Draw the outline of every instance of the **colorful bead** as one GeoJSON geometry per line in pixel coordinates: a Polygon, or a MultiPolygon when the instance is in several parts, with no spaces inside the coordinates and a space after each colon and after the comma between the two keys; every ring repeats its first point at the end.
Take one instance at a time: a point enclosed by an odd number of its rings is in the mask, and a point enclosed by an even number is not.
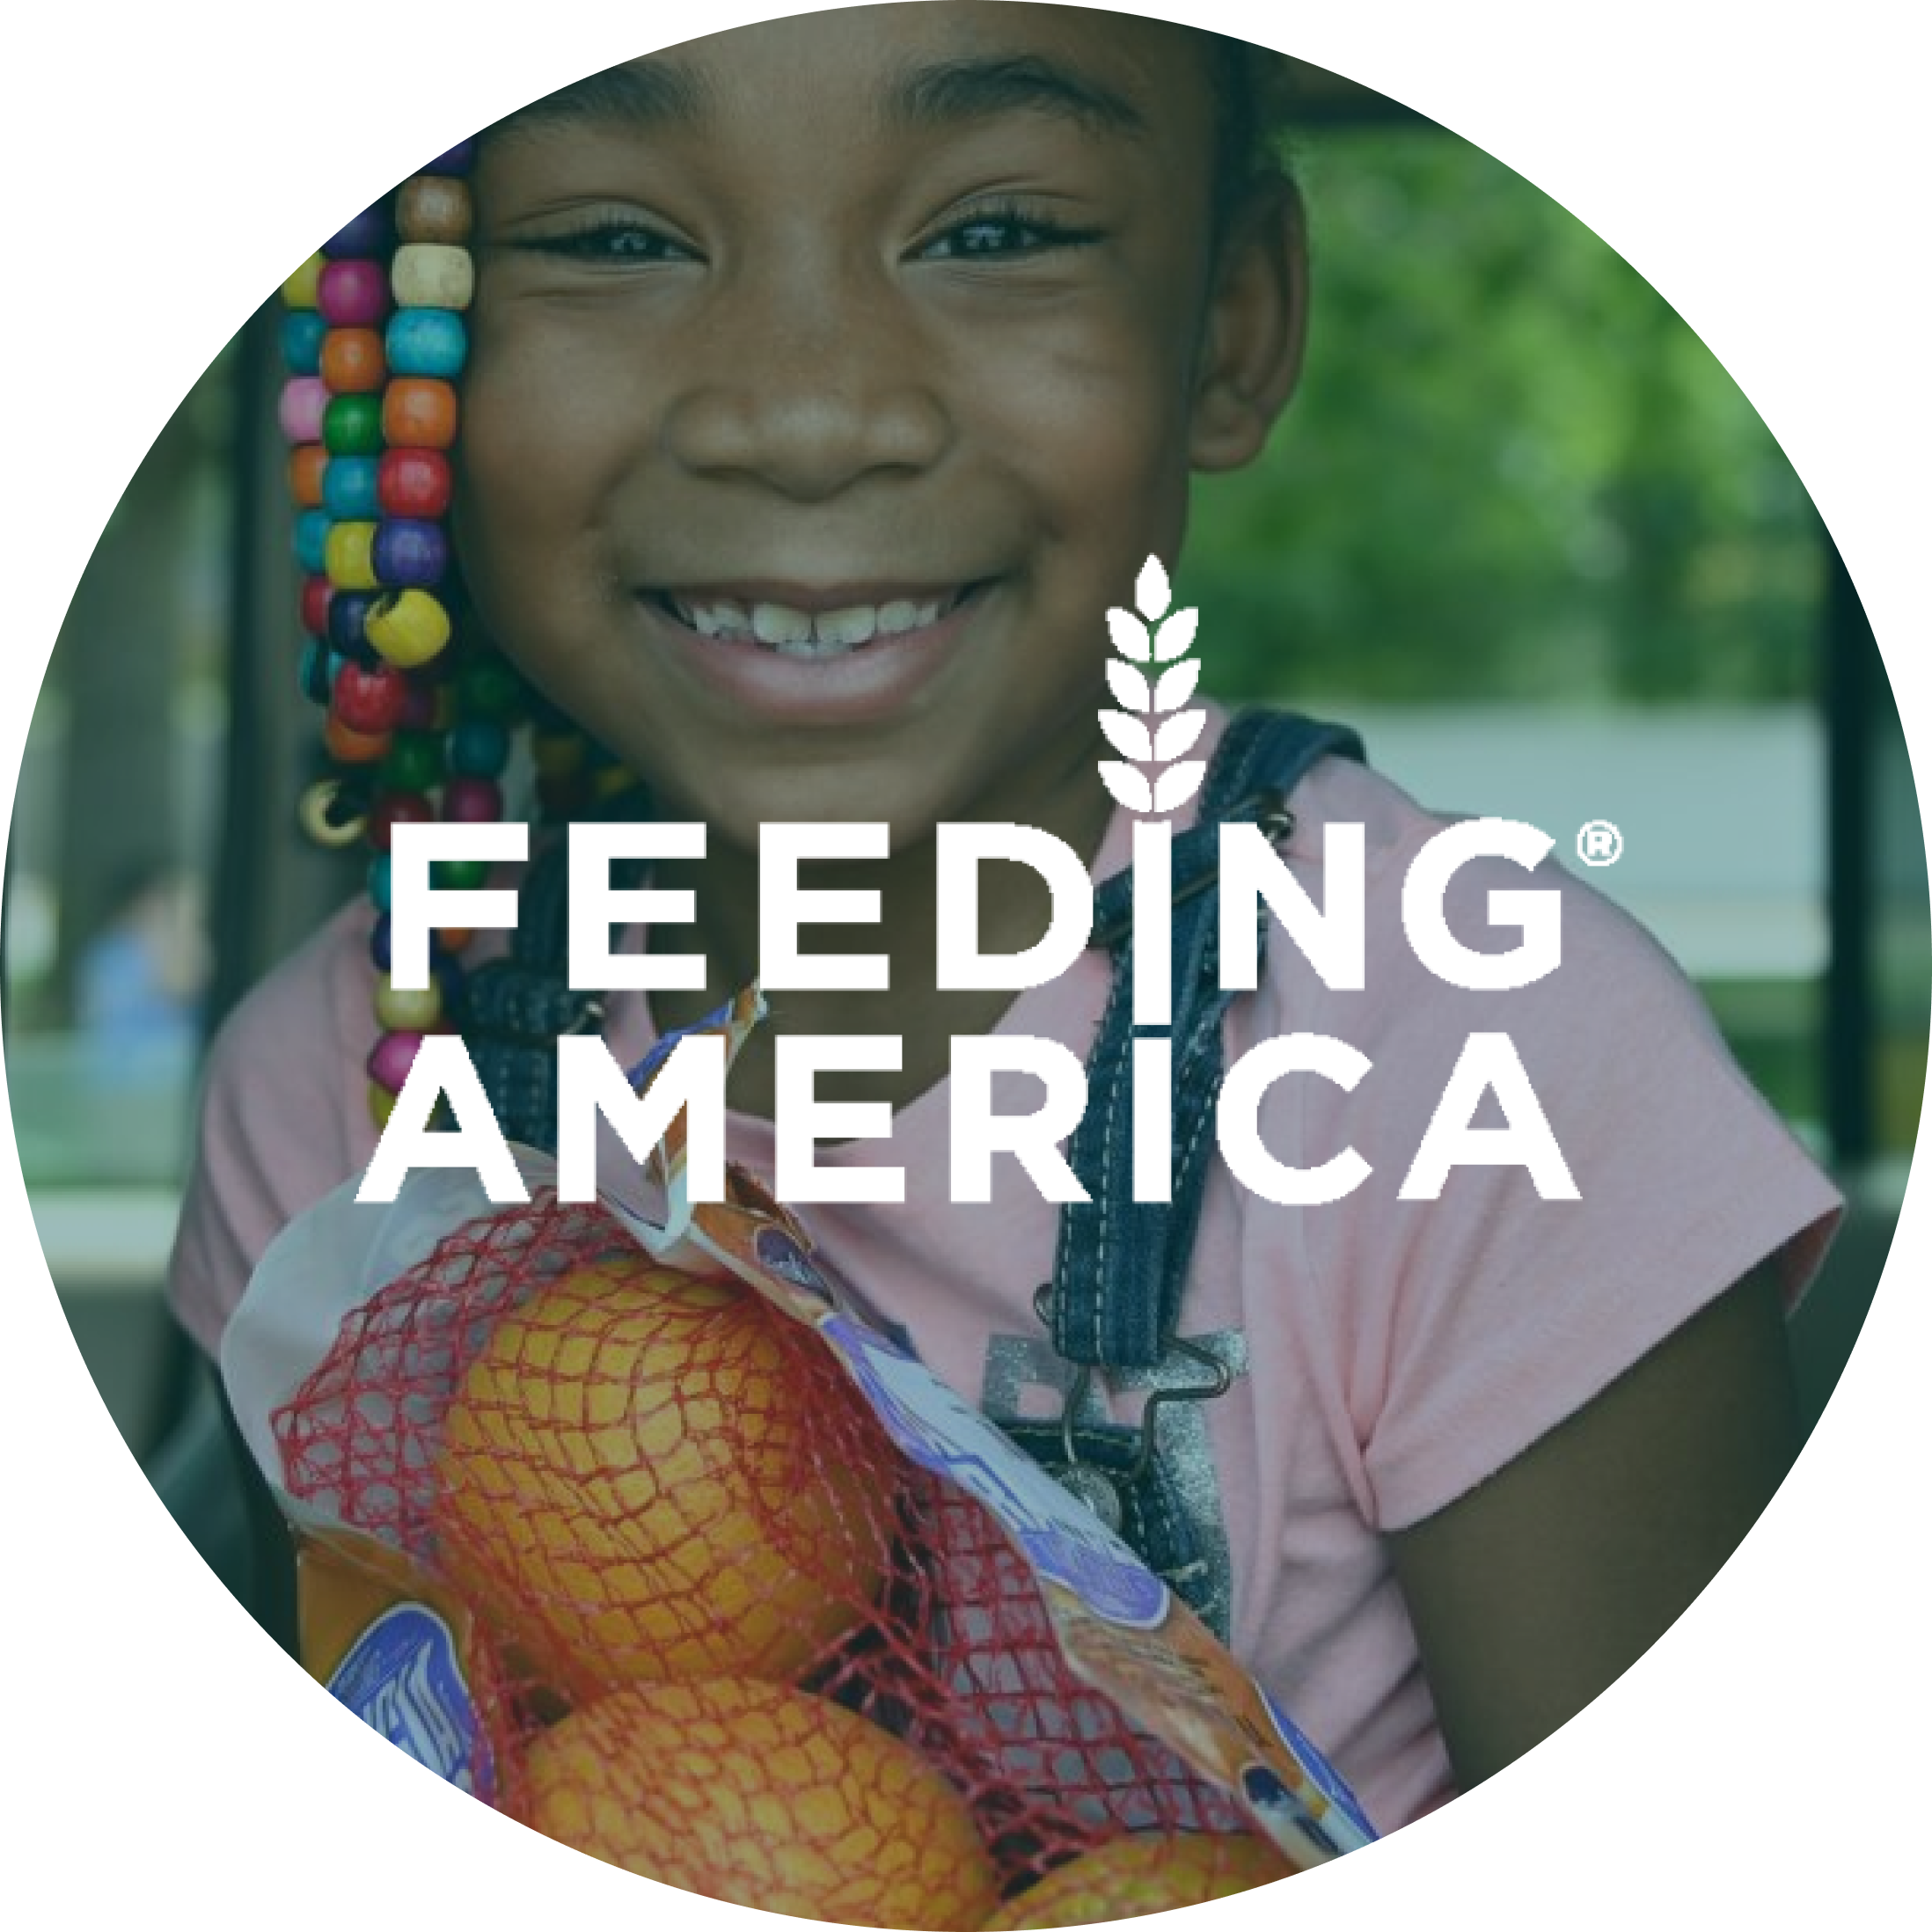
{"type": "Polygon", "coordinates": [[[343,848],[358,841],[363,834],[363,819],[350,785],[340,779],[327,779],[307,787],[297,805],[298,817],[306,835],[316,844],[331,848],[343,848]]]}
{"type": "Polygon", "coordinates": [[[431,378],[408,377],[392,380],[384,395],[381,418],[383,432],[390,445],[447,450],[456,438],[457,414],[456,392],[448,382],[431,378]]]}
{"type": "Polygon", "coordinates": [[[399,308],[390,318],[384,335],[384,348],[389,366],[397,375],[450,378],[460,373],[466,357],[467,331],[462,318],[453,311],[438,308],[399,308]]]}
{"type": "Polygon", "coordinates": [[[372,1081],[388,1094],[399,1093],[405,1083],[422,1039],[421,1032],[400,1030],[384,1034],[370,1055],[366,1068],[372,1081]]]}
{"type": "Polygon", "coordinates": [[[503,725],[494,718],[470,715],[458,722],[450,735],[447,750],[450,770],[465,777],[494,779],[502,772],[508,761],[510,743],[509,735],[503,725]]]}
{"type": "Polygon", "coordinates": [[[326,264],[325,259],[319,252],[307,259],[283,283],[281,293],[284,304],[292,309],[315,310],[318,303],[319,279],[326,264]]]}
{"type": "Polygon", "coordinates": [[[291,308],[282,317],[281,339],[282,360],[290,374],[311,376],[318,375],[322,344],[329,330],[326,320],[312,308],[291,308]]]}
{"type": "Polygon", "coordinates": [[[370,328],[332,328],[325,339],[320,357],[320,377],[333,393],[371,393],[380,389],[388,374],[384,336],[370,328]]]}
{"type": "Polygon", "coordinates": [[[328,628],[329,604],[333,592],[326,576],[318,574],[304,578],[299,596],[299,617],[303,630],[318,638],[326,637],[328,628]]]}
{"type": "Polygon", "coordinates": [[[377,1022],[389,1031],[426,1032],[436,1027],[443,1018],[442,990],[432,976],[428,987],[414,990],[397,988],[387,975],[379,977],[374,1003],[377,1022]]]}
{"type": "Polygon", "coordinates": [[[365,734],[387,735],[398,728],[404,708],[406,681],[402,673],[384,663],[366,668],[354,662],[345,663],[335,677],[331,699],[332,714],[349,728],[365,734]]]}
{"type": "Polygon", "coordinates": [[[494,653],[472,659],[457,674],[458,697],[464,711],[471,715],[509,721],[522,710],[524,694],[522,679],[506,660],[494,653]]]}
{"type": "Polygon", "coordinates": [[[443,774],[443,755],[441,741],[431,734],[399,729],[395,735],[380,775],[386,786],[399,792],[426,792],[441,783],[443,774]]]}
{"type": "Polygon", "coordinates": [[[288,466],[289,485],[292,499],[298,508],[316,508],[325,503],[325,476],[328,465],[327,453],[319,443],[299,443],[290,450],[288,466]]]}
{"type": "Polygon", "coordinates": [[[481,860],[452,859],[432,861],[430,870],[432,883],[436,889],[458,891],[478,889],[486,883],[488,874],[488,864],[481,860]]]}
{"type": "Polygon", "coordinates": [[[321,436],[331,456],[379,456],[384,445],[383,404],[373,395],[345,395],[329,399],[322,421],[321,436]]]}
{"type": "Polygon", "coordinates": [[[377,523],[359,521],[333,523],[326,540],[326,567],[332,584],[340,590],[374,590],[379,585],[372,558],[377,523]]]}
{"type": "Polygon", "coordinates": [[[385,593],[370,610],[362,626],[368,640],[388,662],[407,670],[426,663],[438,655],[450,641],[450,626],[447,613],[436,598],[426,590],[411,588],[385,593]]]}
{"type": "Polygon", "coordinates": [[[388,282],[379,261],[358,259],[327,261],[321,272],[318,284],[317,306],[332,328],[372,327],[382,321],[390,308],[388,282]]]}
{"type": "Polygon", "coordinates": [[[428,798],[421,793],[387,792],[380,795],[371,808],[366,833],[371,845],[383,852],[391,849],[392,827],[399,823],[425,823],[433,822],[437,815],[428,798]]]}
{"type": "Polygon", "coordinates": [[[391,231],[388,211],[383,203],[377,203],[354,217],[324,245],[322,254],[332,259],[378,254],[388,245],[391,231]]]}
{"type": "Polygon", "coordinates": [[[443,817],[450,823],[493,823],[501,818],[503,803],[501,789],[492,778],[463,775],[450,778],[443,789],[443,817]]]}
{"type": "MultiPolygon", "coordinates": [[[[396,823],[411,822],[484,823],[500,818],[505,807],[498,776],[510,755],[506,721],[517,716],[527,694],[509,666],[460,648],[454,677],[435,662],[452,642],[453,615],[431,590],[450,575],[451,448],[459,434],[456,380],[465,367],[477,269],[466,245],[474,224],[474,200],[465,180],[476,145],[465,141],[404,185],[392,200],[348,221],[285,285],[283,426],[299,449],[288,465],[302,567],[303,688],[328,706],[324,736],[332,757],[361,771],[304,794],[303,820],[311,837],[334,846],[362,835],[376,847],[367,884],[380,917],[369,941],[379,979],[374,1006],[383,1034],[368,1062],[371,1118],[384,1125],[427,1031],[456,1031],[466,1006],[466,976],[454,955],[472,935],[450,930],[433,936],[431,988],[404,994],[391,981],[389,846],[396,823]],[[445,738],[452,767],[445,784],[445,738]],[[384,787],[370,803],[372,778],[384,787]]],[[[457,889],[483,883],[487,867],[457,860],[432,867],[436,884],[457,889]]]]}
{"type": "Polygon", "coordinates": [[[339,457],[331,461],[323,485],[322,503],[338,520],[375,521],[379,514],[378,488],[378,462],[374,457],[339,457]]]}
{"type": "Polygon", "coordinates": [[[327,637],[332,647],[346,659],[353,658],[373,661],[374,655],[367,639],[365,629],[367,615],[376,600],[376,593],[368,590],[334,589],[333,586],[327,617],[327,637]]]}
{"type": "Polygon", "coordinates": [[[474,263],[470,251],[465,247],[429,242],[413,242],[398,247],[391,261],[390,286],[399,307],[462,311],[468,307],[474,293],[474,263]]]}
{"type": "Polygon", "coordinates": [[[439,688],[421,674],[406,677],[406,699],[400,728],[413,731],[428,731],[438,728],[438,702],[439,688]]]}
{"type": "Polygon", "coordinates": [[[299,511],[294,523],[294,551],[298,567],[307,574],[319,574],[326,569],[327,539],[333,523],[325,509],[315,509],[299,511]]]}
{"type": "Polygon", "coordinates": [[[319,377],[298,377],[289,378],[282,388],[277,414],[282,435],[291,444],[313,444],[322,440],[325,414],[330,400],[328,389],[319,377]]]}
{"type": "Polygon", "coordinates": [[[376,527],[373,565],[379,581],[386,586],[430,588],[442,581],[449,562],[449,541],[441,523],[429,519],[385,519],[376,527]]]}
{"type": "Polygon", "coordinates": [[[325,722],[324,741],[330,756],[340,763],[353,765],[377,764],[385,758],[392,742],[388,735],[360,732],[348,726],[332,712],[325,722]]]}
{"type": "Polygon", "coordinates": [[[396,233],[404,243],[463,244],[468,240],[473,223],[473,204],[467,182],[453,175],[428,173],[410,178],[396,193],[396,233]]]}
{"type": "Polygon", "coordinates": [[[449,460],[439,450],[394,448],[386,451],[380,461],[377,487],[379,507],[384,516],[428,519],[442,516],[450,506],[452,491],[452,474],[449,460]]]}

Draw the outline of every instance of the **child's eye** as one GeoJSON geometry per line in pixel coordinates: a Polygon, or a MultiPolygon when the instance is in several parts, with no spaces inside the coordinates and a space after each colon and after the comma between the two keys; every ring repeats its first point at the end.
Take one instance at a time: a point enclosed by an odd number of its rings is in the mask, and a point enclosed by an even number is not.
{"type": "Polygon", "coordinates": [[[695,251],[637,220],[598,219],[548,233],[540,233],[519,238],[513,245],[523,251],[592,266],[626,267],[699,260],[695,251]]]}
{"type": "Polygon", "coordinates": [[[1093,231],[1073,229],[1043,216],[1014,206],[978,210],[956,221],[918,250],[920,259],[970,260],[1031,254],[1081,245],[1099,238],[1093,231]]]}

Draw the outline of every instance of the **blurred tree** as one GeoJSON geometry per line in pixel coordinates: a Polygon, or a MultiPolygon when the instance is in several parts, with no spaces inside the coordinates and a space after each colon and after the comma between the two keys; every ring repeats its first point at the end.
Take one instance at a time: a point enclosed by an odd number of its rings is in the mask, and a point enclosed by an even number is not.
{"type": "Polygon", "coordinates": [[[1565,698],[1660,701],[1796,699],[1808,694],[1820,554],[1809,501],[1768,431],[1709,352],[1654,289],[1591,231],[1507,167],[1445,131],[1426,127],[1329,131],[1308,137],[1296,163],[1310,207],[1315,291],[1308,361],[1299,397],[1262,462],[1242,476],[1204,479],[1181,590],[1215,615],[1209,679],[1226,696],[1395,701],[1565,698]]]}

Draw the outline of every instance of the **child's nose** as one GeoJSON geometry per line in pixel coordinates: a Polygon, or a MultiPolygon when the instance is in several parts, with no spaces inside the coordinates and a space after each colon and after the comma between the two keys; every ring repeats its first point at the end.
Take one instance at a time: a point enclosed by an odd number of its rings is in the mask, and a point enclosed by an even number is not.
{"type": "Polygon", "coordinates": [[[746,299],[743,314],[714,332],[701,371],[674,403],[664,428],[671,455],[693,473],[750,479],[800,501],[826,499],[868,477],[925,472],[941,459],[952,443],[953,422],[912,327],[896,325],[889,290],[837,297],[821,287],[809,296],[766,289],[765,300],[746,299]]]}

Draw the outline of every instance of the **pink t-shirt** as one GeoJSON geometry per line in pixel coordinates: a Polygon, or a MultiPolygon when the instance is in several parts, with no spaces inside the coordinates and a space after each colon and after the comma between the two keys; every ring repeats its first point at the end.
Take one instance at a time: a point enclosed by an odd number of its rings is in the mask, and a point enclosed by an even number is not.
{"type": "MultiPolygon", "coordinates": [[[[1519,934],[1487,923],[1488,892],[1549,886],[1562,892],[1562,966],[1532,987],[1475,993],[1445,985],[1415,960],[1401,924],[1400,889],[1411,857],[1442,823],[1375,773],[1331,759],[1299,787],[1288,860],[1318,904],[1324,824],[1361,823],[1367,846],[1366,990],[1332,993],[1278,933],[1260,992],[1236,1000],[1227,1024],[1227,1057],[1291,1031],[1327,1034],[1356,1048],[1373,1066],[1352,1093],[1309,1074],[1280,1079],[1261,1104],[1262,1140],[1282,1164],[1312,1168],[1352,1145],[1373,1171],[1352,1195],[1322,1207],[1280,1207],[1240,1188],[1217,1161],[1208,1186],[1182,1327],[1236,1370],[1229,1393],[1205,1406],[1175,1405],[1174,1461],[1198,1532],[1228,1562],[1234,1651],[1336,1762],[1385,1831],[1453,1796],[1449,1767],[1382,1535],[1427,1518],[1511,1460],[1774,1250],[1793,1297],[1814,1272],[1839,1208],[1836,1193],[1733,1064],[1693,990],[1647,934],[1597,894],[1550,864],[1532,879],[1504,860],[1465,866],[1447,897],[1451,930],[1476,950],[1505,949],[1519,934]],[[1523,1167],[1457,1167],[1433,1203],[1396,1197],[1467,1035],[1510,1035],[1581,1197],[1545,1202],[1523,1167]]],[[[262,1248],[287,1220],[365,1166],[375,1149],[362,1064],[374,1040],[365,905],[348,907],[248,998],[211,1054],[197,1165],[173,1255],[171,1292],[181,1320],[211,1352],[262,1248]]],[[[906,1171],[904,1204],[807,1206],[800,1214],[826,1254],[942,1377],[997,1416],[1058,1415],[1063,1375],[1033,1309],[1035,1290],[1051,1275],[1057,1215],[1009,1157],[996,1157],[992,1204],[949,1201],[948,1091],[941,1084],[896,1115],[891,1139],[820,1150],[821,1165],[897,1165],[906,1171]]],[[[1058,981],[1017,997],[999,1028],[1089,1049],[1109,985],[1105,958],[1088,952],[1058,981]]],[[[622,1064],[633,1065],[654,1038],[642,998],[611,999],[606,1036],[622,1064]]],[[[733,1115],[731,1157],[769,1176],[770,1124],[733,1115]]],[[[1116,816],[1094,868],[1103,878],[1128,858],[1129,823],[1116,816]]],[[[1131,1420],[1145,1395],[1129,1389],[1109,1398],[1116,1417],[1131,1420]]],[[[1038,1088],[1021,1081],[998,1105],[1030,1111],[1038,1088]]],[[[605,1177],[635,1166],[607,1138],[605,1177]]],[[[1492,1094],[1476,1126],[1502,1124],[1492,1094]]]]}

